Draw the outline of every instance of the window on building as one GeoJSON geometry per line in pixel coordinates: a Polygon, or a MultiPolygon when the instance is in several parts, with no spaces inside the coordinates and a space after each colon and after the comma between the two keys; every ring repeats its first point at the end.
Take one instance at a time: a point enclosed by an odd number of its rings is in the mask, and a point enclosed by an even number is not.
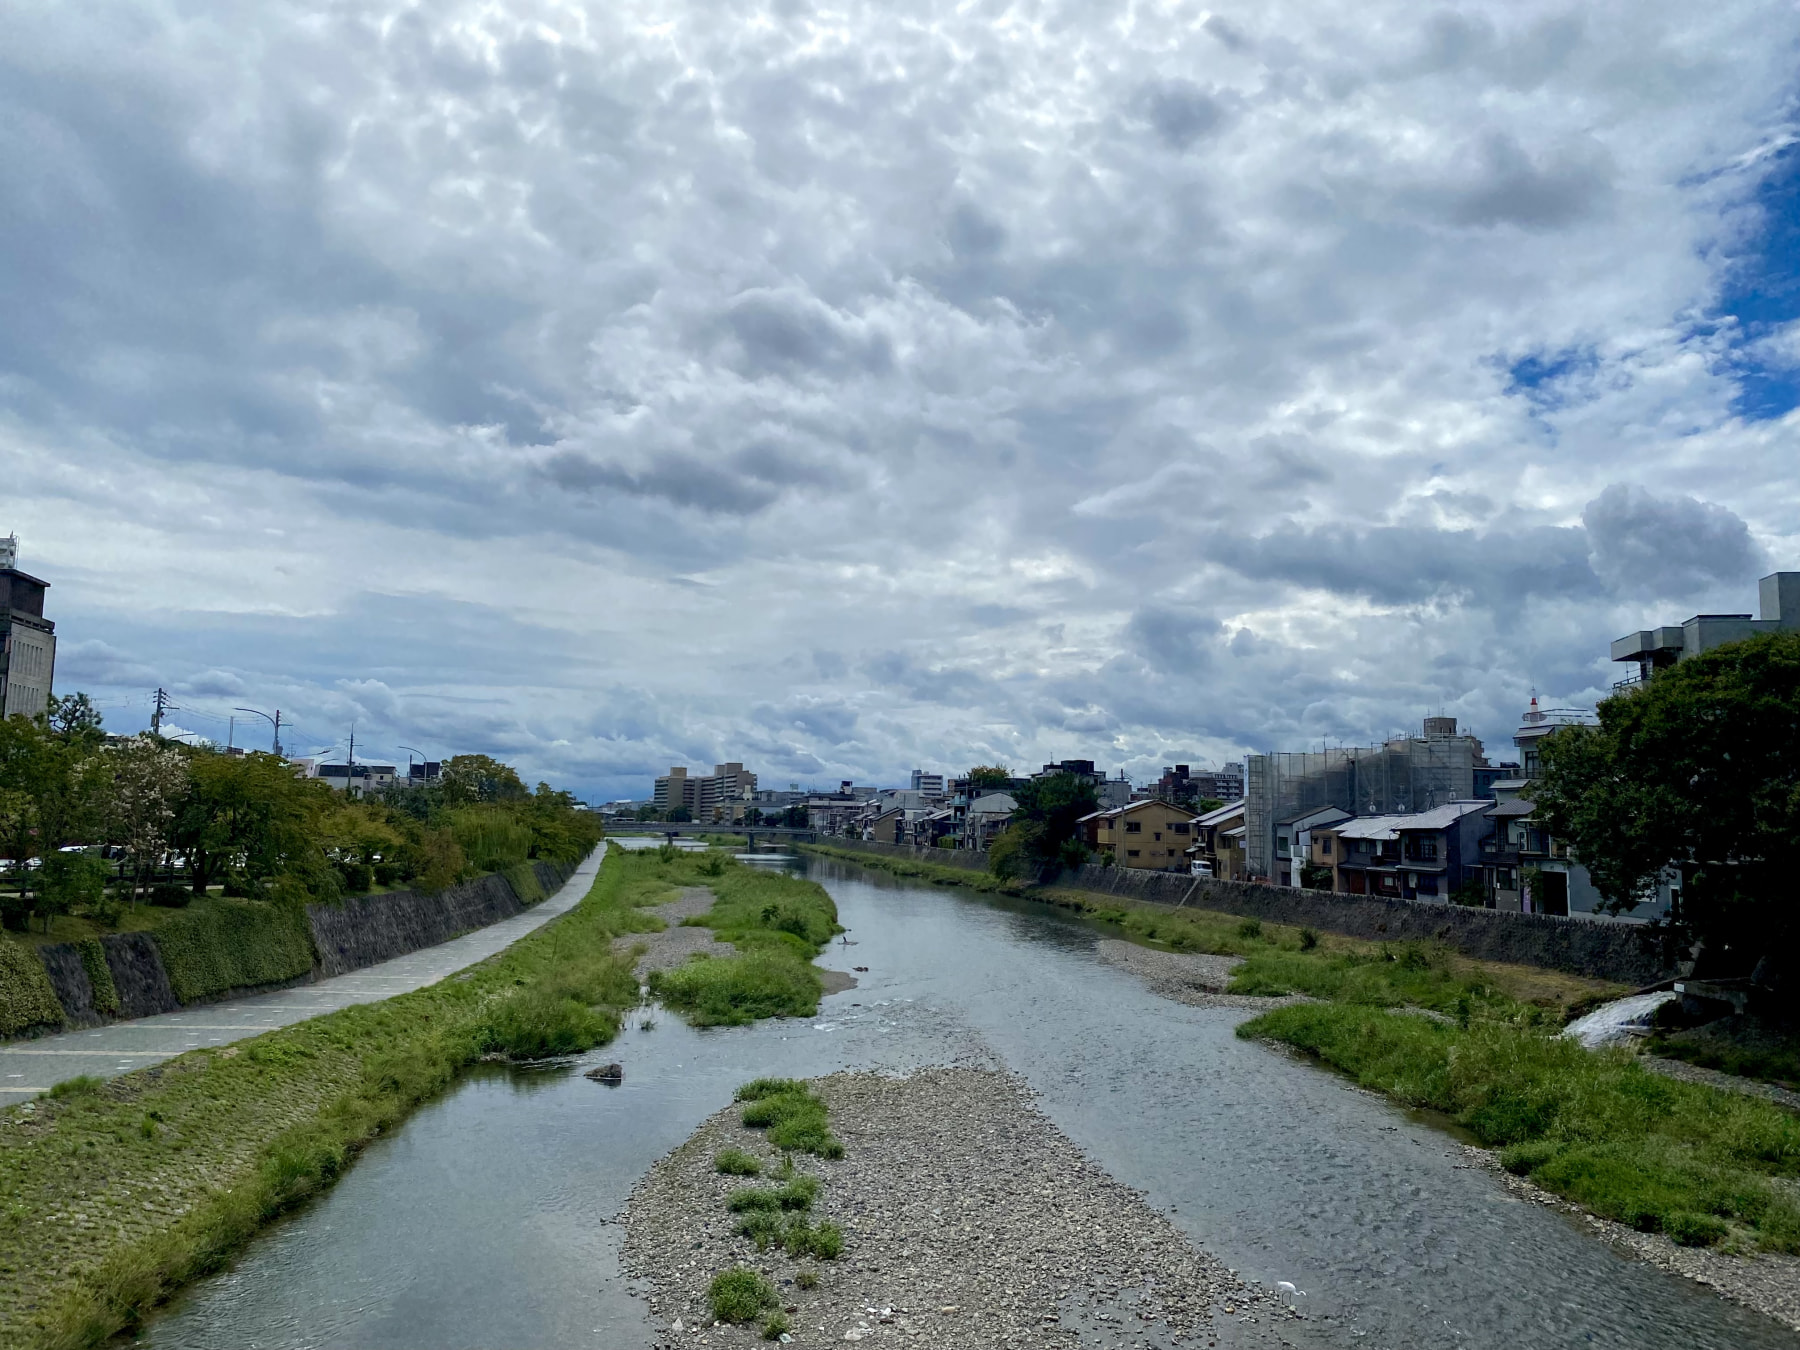
{"type": "Polygon", "coordinates": [[[1320,852],[1322,856],[1331,856],[1333,851],[1333,841],[1331,836],[1325,836],[1319,841],[1320,845],[1320,852]]]}
{"type": "Polygon", "coordinates": [[[1127,821],[1125,824],[1125,832],[1129,834],[1141,833],[1142,829],[1142,824],[1138,821],[1127,821]]]}
{"type": "Polygon", "coordinates": [[[1140,856],[1140,850],[1135,849],[1127,850],[1127,856],[1131,858],[1135,858],[1140,856]]]}
{"type": "Polygon", "coordinates": [[[1162,835],[1160,831],[1153,833],[1153,839],[1159,843],[1162,839],[1162,835]]]}

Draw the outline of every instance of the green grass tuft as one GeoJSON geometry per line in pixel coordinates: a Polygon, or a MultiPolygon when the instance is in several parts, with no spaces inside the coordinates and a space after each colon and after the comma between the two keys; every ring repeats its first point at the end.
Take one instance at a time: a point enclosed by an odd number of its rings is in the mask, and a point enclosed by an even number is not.
{"type": "Polygon", "coordinates": [[[714,1163],[715,1169],[720,1174],[751,1177],[759,1175],[762,1169],[762,1165],[759,1159],[743,1150],[735,1148],[726,1148],[715,1155],[714,1163]]]}
{"type": "Polygon", "coordinates": [[[708,1298],[715,1320],[738,1323],[753,1321],[766,1310],[777,1306],[778,1301],[774,1287],[764,1276],[746,1267],[738,1266],[716,1275],[709,1285],[708,1298]]]}
{"type": "MultiPolygon", "coordinates": [[[[747,1101],[741,1116],[746,1128],[766,1128],[770,1144],[780,1149],[811,1153],[829,1159],[842,1158],[844,1145],[827,1128],[827,1109],[823,1101],[805,1085],[796,1083],[780,1091],[765,1091],[747,1101]]],[[[746,1088],[755,1088],[772,1080],[759,1080],[746,1088]]]]}
{"type": "Polygon", "coordinates": [[[91,1075],[81,1075],[55,1084],[40,1096],[51,1099],[62,1100],[94,1095],[105,1086],[105,1079],[91,1075]]]}

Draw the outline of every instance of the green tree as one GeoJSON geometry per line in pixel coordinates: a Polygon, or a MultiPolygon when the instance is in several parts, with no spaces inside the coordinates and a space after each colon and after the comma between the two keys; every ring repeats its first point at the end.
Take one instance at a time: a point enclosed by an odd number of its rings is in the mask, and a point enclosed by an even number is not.
{"type": "Polygon", "coordinates": [[[77,692],[52,699],[48,713],[48,723],[56,734],[66,740],[77,740],[96,745],[103,737],[103,716],[86,693],[77,692]]]}
{"type": "Polygon", "coordinates": [[[465,754],[452,757],[442,764],[441,778],[446,801],[453,805],[521,799],[529,795],[515,769],[484,754],[465,754]]]}
{"type": "Polygon", "coordinates": [[[318,868],[319,821],[330,814],[332,793],[321,781],[297,779],[291,766],[275,755],[259,752],[238,756],[202,752],[189,755],[187,789],[177,806],[170,833],[171,842],[186,858],[192,892],[198,896],[229,870],[241,872],[251,882],[265,881],[286,868],[310,873],[318,868]]]}
{"type": "Polygon", "coordinates": [[[1092,780],[1082,775],[1058,773],[1036,778],[1011,793],[1018,807],[1005,834],[1014,836],[1008,847],[1015,852],[1009,865],[1020,871],[1031,865],[1040,869],[1077,867],[1086,862],[1090,854],[1081,835],[1080,818],[1098,809],[1097,790],[1092,780]]]}
{"type": "Polygon", "coordinates": [[[1800,634],[1777,634],[1719,647],[1655,674],[1647,684],[1601,702],[1598,725],[1563,727],[1544,740],[1541,772],[1529,790],[1538,823],[1570,844],[1614,909],[1633,909],[1668,868],[1679,869],[1684,881],[1677,926],[1704,943],[1706,967],[1718,973],[1748,973],[1759,964],[1768,983],[1785,988],[1787,1000],[1800,1003],[1800,982],[1795,979],[1800,910],[1794,899],[1794,859],[1800,846],[1800,634]]]}
{"type": "Polygon", "coordinates": [[[96,780],[86,769],[95,752],[91,738],[64,736],[53,729],[48,719],[16,716],[0,720],[0,855],[12,860],[12,890],[0,895],[0,916],[8,926],[20,929],[39,903],[30,859],[45,858],[68,843],[87,842],[78,837],[93,825],[96,780]]]}
{"type": "Polygon", "coordinates": [[[1006,767],[998,765],[979,765],[970,769],[967,776],[972,789],[989,788],[1005,789],[1011,780],[1010,770],[1006,767]]]}
{"type": "Polygon", "coordinates": [[[104,802],[104,827],[109,842],[123,845],[131,862],[130,900],[134,904],[145,879],[159,867],[169,851],[171,830],[190,783],[187,755],[156,735],[140,734],[111,749],[98,759],[104,802]]]}

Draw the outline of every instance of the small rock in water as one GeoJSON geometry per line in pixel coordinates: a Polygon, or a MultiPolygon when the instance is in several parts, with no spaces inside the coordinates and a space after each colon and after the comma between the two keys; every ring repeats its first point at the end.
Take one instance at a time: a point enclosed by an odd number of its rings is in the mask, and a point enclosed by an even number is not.
{"type": "Polygon", "coordinates": [[[588,1071],[585,1076],[590,1079],[610,1086],[617,1085],[622,1082],[624,1075],[623,1066],[617,1063],[610,1063],[603,1066],[598,1066],[588,1071]]]}

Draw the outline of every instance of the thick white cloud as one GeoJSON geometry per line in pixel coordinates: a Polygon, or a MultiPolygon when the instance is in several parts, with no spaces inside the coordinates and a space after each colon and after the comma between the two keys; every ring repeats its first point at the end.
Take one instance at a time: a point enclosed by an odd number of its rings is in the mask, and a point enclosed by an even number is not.
{"type": "MultiPolygon", "coordinates": [[[[1733,413],[1744,353],[1718,299],[1757,218],[1749,205],[1790,131],[1796,13],[1770,4],[1367,6],[816,5],[791,3],[2,7],[0,152],[0,529],[17,528],[65,633],[64,687],[92,686],[130,728],[153,680],[175,690],[196,729],[241,701],[293,715],[306,750],[357,732],[372,754],[484,749],[595,792],[638,791],[667,763],[741,757],[775,783],[1079,754],[1133,769],[1383,733],[1442,705],[1498,738],[1531,685],[1558,701],[1597,697],[1615,633],[1704,608],[1745,609],[1759,567],[1800,565],[1793,419],[1751,422],[1733,413]]],[[[1756,339],[1771,364],[1792,348],[1785,329],[1756,339]]]]}

